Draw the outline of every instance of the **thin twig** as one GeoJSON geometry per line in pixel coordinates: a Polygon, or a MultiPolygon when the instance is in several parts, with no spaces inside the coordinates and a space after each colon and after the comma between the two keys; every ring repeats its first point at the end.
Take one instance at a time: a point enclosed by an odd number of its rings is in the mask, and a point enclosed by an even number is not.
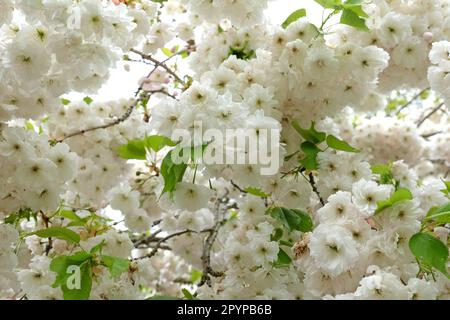
{"type": "MultiPolygon", "coordinates": [[[[201,258],[203,266],[202,278],[198,286],[204,285],[206,283],[209,287],[212,282],[210,276],[219,277],[223,275],[223,273],[214,271],[211,266],[211,250],[214,243],[217,237],[219,231],[221,227],[226,221],[220,217],[221,211],[220,205],[222,204],[223,199],[217,199],[216,206],[216,223],[212,230],[209,233],[208,237],[205,239],[201,258]]],[[[224,200],[228,203],[228,198],[224,200]]]]}
{"type": "Polygon", "coordinates": [[[421,96],[427,91],[431,89],[429,87],[424,89],[416,95],[410,100],[399,109],[396,114],[398,115],[399,114],[406,108],[408,107],[416,100],[421,96]]]}
{"type": "Polygon", "coordinates": [[[427,134],[423,134],[422,137],[422,138],[427,139],[432,137],[443,133],[442,131],[437,131],[439,132],[435,132],[427,134]]]}
{"type": "Polygon", "coordinates": [[[131,115],[133,111],[136,107],[137,105],[142,99],[137,99],[127,110],[123,115],[109,123],[102,125],[92,127],[74,132],[65,136],[64,138],[56,140],[57,143],[60,143],[75,136],[82,135],[89,132],[101,129],[106,129],[110,127],[112,127],[121,123],[127,120],[131,115]]]}
{"type": "Polygon", "coordinates": [[[164,69],[171,75],[181,84],[182,84],[184,88],[186,88],[186,84],[185,83],[171,68],[166,65],[166,62],[173,57],[183,53],[184,52],[186,52],[186,49],[179,52],[166,59],[167,60],[160,61],[156,59],[152,56],[148,54],[146,54],[136,49],[131,49],[130,51],[139,55],[144,59],[150,61],[155,65],[155,69],[159,68],[157,67],[161,67],[164,69]]]}
{"type": "Polygon", "coordinates": [[[421,127],[422,124],[434,114],[440,110],[445,104],[446,103],[441,103],[436,107],[429,113],[420,120],[419,120],[417,124],[417,128],[421,127]]]}
{"type": "Polygon", "coordinates": [[[309,182],[312,188],[314,193],[318,196],[319,200],[323,207],[325,204],[325,203],[319,192],[315,183],[314,175],[310,172],[309,175],[309,182]]]}

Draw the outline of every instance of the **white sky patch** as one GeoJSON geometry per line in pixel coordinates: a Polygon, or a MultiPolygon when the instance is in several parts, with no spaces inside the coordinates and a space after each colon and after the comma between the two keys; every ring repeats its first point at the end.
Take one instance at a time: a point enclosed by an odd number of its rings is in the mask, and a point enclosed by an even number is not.
{"type": "MultiPolygon", "coordinates": [[[[137,88],[139,79],[145,77],[152,68],[152,66],[136,62],[128,62],[122,61],[117,64],[116,68],[112,69],[110,78],[96,94],[88,95],[96,101],[108,101],[132,98],[137,88]],[[124,70],[127,64],[129,67],[129,71],[124,70]]],[[[269,2],[266,14],[272,23],[281,25],[284,21],[293,11],[303,8],[307,9],[307,16],[313,24],[320,25],[322,17],[323,8],[312,0],[275,0],[269,2]]],[[[81,93],[73,92],[63,97],[73,101],[82,99],[87,95],[81,93]]],[[[164,54],[159,57],[164,60],[164,54]]]]}

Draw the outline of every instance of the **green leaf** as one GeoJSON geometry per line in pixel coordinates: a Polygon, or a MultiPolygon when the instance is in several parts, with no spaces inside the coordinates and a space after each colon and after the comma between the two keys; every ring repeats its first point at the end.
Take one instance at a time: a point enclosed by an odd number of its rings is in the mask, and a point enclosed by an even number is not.
{"type": "Polygon", "coordinates": [[[202,277],[203,274],[202,271],[194,268],[191,270],[190,277],[190,282],[194,284],[200,281],[202,277]]]}
{"type": "Polygon", "coordinates": [[[412,194],[408,189],[404,188],[400,188],[393,193],[389,199],[382,201],[377,202],[377,208],[374,214],[378,214],[384,210],[390,207],[391,207],[397,203],[413,199],[413,195],[412,194]]]}
{"type": "Polygon", "coordinates": [[[129,268],[129,264],[130,264],[129,260],[123,258],[105,255],[101,255],[102,262],[109,270],[111,277],[115,278],[119,277],[122,273],[126,272],[129,268]]]}
{"type": "Polygon", "coordinates": [[[161,48],[161,50],[167,57],[171,57],[173,54],[171,50],[167,48],[161,48]]]}
{"type": "Polygon", "coordinates": [[[316,155],[320,152],[323,151],[317,147],[317,145],[308,141],[304,141],[300,146],[302,151],[307,155],[316,155]]]}
{"type": "Polygon", "coordinates": [[[443,224],[450,223],[450,202],[440,207],[434,207],[430,209],[424,221],[429,221],[433,220],[439,224],[443,224]]]}
{"type": "Polygon", "coordinates": [[[184,288],[181,290],[183,294],[187,300],[195,300],[195,297],[185,288],[184,288]]]}
{"type": "Polygon", "coordinates": [[[93,101],[93,99],[91,97],[87,96],[82,100],[87,104],[90,105],[93,101]]]}
{"type": "Polygon", "coordinates": [[[13,213],[8,216],[4,219],[5,224],[10,224],[17,225],[21,220],[25,219],[30,222],[31,218],[37,219],[36,218],[36,213],[35,213],[30,209],[21,209],[17,212],[13,213]]]}
{"type": "Polygon", "coordinates": [[[292,260],[289,256],[284,250],[280,248],[279,250],[277,259],[274,265],[276,268],[285,267],[289,266],[292,262],[292,260]]]}
{"type": "Polygon", "coordinates": [[[278,241],[282,238],[283,234],[283,230],[280,228],[276,228],[274,232],[271,236],[271,241],[278,241]]]}
{"type": "Polygon", "coordinates": [[[450,181],[443,181],[443,182],[445,185],[446,189],[440,190],[440,191],[446,195],[450,195],[450,181]]]}
{"type": "Polygon", "coordinates": [[[355,153],[361,152],[359,150],[351,146],[346,142],[342,140],[341,140],[336,137],[332,135],[328,135],[326,139],[326,142],[329,147],[336,150],[355,153]]]}
{"type": "Polygon", "coordinates": [[[268,198],[270,195],[266,193],[263,192],[260,188],[252,187],[247,187],[244,191],[249,194],[251,194],[258,197],[264,198],[268,198]]]}
{"type": "Polygon", "coordinates": [[[373,174],[377,174],[380,175],[380,183],[383,184],[393,184],[395,183],[394,178],[392,172],[392,163],[390,163],[386,165],[384,164],[378,164],[371,167],[373,174]]]}
{"type": "Polygon", "coordinates": [[[167,153],[162,162],[160,171],[162,176],[164,179],[164,187],[162,193],[163,194],[167,192],[173,192],[177,183],[182,181],[185,172],[187,168],[187,164],[183,163],[177,164],[173,163],[172,158],[174,150],[167,153]]]}
{"type": "Polygon", "coordinates": [[[73,222],[75,222],[75,224],[71,224],[72,226],[74,225],[81,226],[85,225],[85,221],[78,216],[73,210],[68,210],[62,209],[58,211],[58,214],[63,217],[72,221],[73,222]]]}
{"type": "Polygon", "coordinates": [[[366,24],[366,22],[364,18],[362,18],[356,13],[353,10],[345,9],[344,8],[340,21],[343,25],[344,24],[351,26],[361,31],[369,32],[370,31],[366,24]]]}
{"type": "Polygon", "coordinates": [[[70,100],[63,98],[61,98],[61,103],[64,105],[68,105],[72,102],[70,100]]]}
{"type": "Polygon", "coordinates": [[[329,9],[339,9],[341,5],[341,0],[314,0],[323,7],[329,9]]]}
{"type": "Polygon", "coordinates": [[[61,286],[63,293],[64,300],[85,300],[89,299],[90,294],[92,287],[92,267],[90,263],[83,263],[80,267],[80,273],[81,277],[80,282],[80,289],[69,289],[66,284],[61,286]]]}
{"type": "Polygon", "coordinates": [[[159,135],[153,135],[147,137],[143,139],[135,139],[131,140],[126,144],[120,146],[118,150],[118,154],[120,158],[127,159],[146,160],[147,150],[148,148],[156,152],[160,151],[164,147],[168,146],[172,147],[177,144],[167,137],[159,135]]]}
{"type": "Polygon", "coordinates": [[[199,146],[188,147],[182,148],[176,148],[167,153],[162,162],[160,170],[161,174],[164,179],[164,187],[161,195],[167,192],[172,193],[175,189],[176,184],[182,181],[185,172],[189,163],[194,163],[202,157],[205,150],[208,144],[206,144],[199,146]],[[185,161],[188,160],[188,163],[182,162],[178,164],[173,162],[173,157],[179,157],[185,161]],[[188,157],[185,155],[189,155],[188,157]]]}
{"type": "Polygon", "coordinates": [[[438,239],[429,234],[425,233],[417,233],[410,239],[409,243],[409,247],[411,251],[420,263],[433,267],[445,275],[450,279],[450,276],[446,269],[446,264],[448,259],[449,253],[448,247],[438,239]]]}
{"type": "Polygon", "coordinates": [[[344,8],[352,11],[360,17],[364,17],[365,18],[369,17],[367,13],[362,9],[363,0],[348,0],[341,6],[344,8]]]}
{"type": "Polygon", "coordinates": [[[313,227],[313,223],[311,217],[306,213],[300,210],[294,209],[290,209],[279,207],[275,207],[268,210],[268,214],[278,221],[284,226],[291,232],[297,230],[303,232],[307,232],[311,231],[313,227]]]}
{"type": "Polygon", "coordinates": [[[326,133],[322,132],[319,132],[315,130],[315,122],[312,122],[311,125],[310,129],[304,129],[299,125],[297,121],[293,121],[292,124],[293,127],[305,140],[310,142],[314,144],[318,144],[326,140],[326,133]]]}
{"type": "Polygon", "coordinates": [[[27,234],[30,235],[36,235],[42,238],[56,238],[64,240],[75,243],[79,243],[80,241],[80,236],[75,232],[67,228],[63,227],[48,227],[50,228],[43,229],[30,233],[27,234]]]}
{"type": "Polygon", "coordinates": [[[106,240],[102,240],[100,243],[91,248],[90,253],[90,254],[101,253],[104,246],[106,242],[104,241],[106,240]]]}
{"type": "Polygon", "coordinates": [[[282,23],[282,27],[285,29],[292,23],[296,21],[301,18],[306,16],[306,10],[304,9],[298,9],[290,14],[286,20],[282,23]]]}
{"type": "Polygon", "coordinates": [[[67,273],[68,268],[73,265],[78,266],[91,258],[91,255],[84,251],[80,251],[70,256],[62,255],[64,256],[58,256],[53,259],[50,264],[50,270],[57,273],[56,279],[52,286],[54,288],[65,285],[67,283],[67,279],[71,274],[67,273]]]}
{"type": "Polygon", "coordinates": [[[307,156],[300,160],[300,164],[302,164],[305,169],[310,170],[317,170],[319,165],[317,159],[317,155],[307,155],[307,156]]]}
{"type": "Polygon", "coordinates": [[[145,139],[145,146],[150,149],[151,149],[156,152],[157,152],[164,148],[168,146],[172,147],[176,146],[177,143],[168,138],[168,137],[160,135],[153,135],[146,138],[145,139]]]}
{"type": "Polygon", "coordinates": [[[146,150],[145,143],[143,140],[137,139],[133,139],[135,140],[130,140],[127,144],[121,145],[118,150],[118,156],[124,159],[146,160],[146,150]]]}

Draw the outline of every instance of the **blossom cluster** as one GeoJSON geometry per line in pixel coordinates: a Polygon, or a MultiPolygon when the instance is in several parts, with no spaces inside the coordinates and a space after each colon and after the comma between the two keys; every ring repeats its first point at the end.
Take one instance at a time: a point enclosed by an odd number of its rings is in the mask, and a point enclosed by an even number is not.
{"type": "Polygon", "coordinates": [[[450,4],[449,0],[390,1],[378,0],[324,12],[331,18],[339,14],[358,15],[355,21],[330,26],[325,14],[320,27],[299,11],[282,23],[269,23],[268,0],[170,0],[166,1],[48,0],[7,0],[0,2],[0,80],[0,299],[144,299],[162,296],[208,299],[450,299],[449,261],[450,149],[449,35],[450,4]],[[129,98],[112,101],[94,96],[120,60],[142,66],[143,74],[129,98]],[[261,161],[222,161],[228,152],[250,158],[255,148],[240,130],[253,134],[278,166],[269,174],[263,174],[261,161]],[[221,161],[209,163],[199,161],[208,151],[221,161]],[[181,150],[187,161],[178,164],[172,156],[181,150]],[[95,98],[71,99],[73,91],[95,98]],[[81,275],[80,287],[72,289],[78,271],[81,275]],[[421,240],[427,243],[427,253],[422,252],[421,240]],[[228,139],[227,131],[240,133],[228,139]],[[213,129],[216,135],[201,134],[213,129]],[[278,135],[263,137],[267,131],[278,135]]]}

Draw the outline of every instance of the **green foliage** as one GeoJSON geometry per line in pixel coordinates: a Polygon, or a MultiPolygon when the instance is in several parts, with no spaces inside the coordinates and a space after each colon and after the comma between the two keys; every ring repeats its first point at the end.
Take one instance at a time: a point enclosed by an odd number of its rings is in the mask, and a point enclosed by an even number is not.
{"type": "Polygon", "coordinates": [[[311,124],[311,127],[308,129],[304,129],[299,125],[297,121],[294,120],[292,123],[293,128],[303,137],[303,139],[314,144],[318,144],[326,140],[326,133],[322,132],[318,132],[315,128],[315,124],[314,120],[311,124]]]}
{"type": "Polygon", "coordinates": [[[27,236],[32,235],[36,235],[42,238],[55,238],[63,240],[74,243],[79,243],[80,241],[80,236],[75,232],[65,227],[49,227],[49,228],[38,230],[27,234],[27,236]]]}
{"type": "Polygon", "coordinates": [[[53,258],[50,265],[50,270],[56,273],[56,279],[52,286],[55,288],[60,287],[62,291],[65,300],[86,300],[89,298],[92,286],[92,280],[93,268],[97,266],[103,266],[108,269],[111,277],[116,278],[129,269],[129,261],[123,258],[105,255],[101,253],[104,241],[93,247],[89,253],[83,250],[70,255],[63,255],[53,258]],[[79,277],[79,282],[73,281],[74,277],[79,277]],[[70,271],[72,266],[73,273],[70,271]]]}
{"type": "Polygon", "coordinates": [[[368,32],[369,30],[366,24],[367,13],[362,9],[363,0],[347,0],[343,2],[340,0],[314,0],[319,4],[326,9],[334,10],[329,17],[340,12],[342,13],[340,19],[340,23],[348,25],[362,31],[368,32]]]}
{"type": "Polygon", "coordinates": [[[441,192],[448,196],[450,195],[450,181],[443,181],[443,184],[444,182],[446,188],[441,190],[441,192]]]}
{"type": "Polygon", "coordinates": [[[64,105],[68,105],[72,102],[70,100],[63,98],[61,98],[61,103],[64,105]]]}
{"type": "Polygon", "coordinates": [[[374,214],[378,214],[386,209],[391,207],[395,205],[397,203],[405,201],[412,200],[413,198],[411,191],[405,188],[400,188],[393,193],[389,199],[377,202],[377,208],[374,214]]]}
{"type": "Polygon", "coordinates": [[[285,29],[292,23],[296,21],[301,18],[306,16],[306,10],[304,9],[298,9],[291,13],[287,18],[282,24],[282,27],[285,29]]]}
{"type": "MultiPolygon", "coordinates": [[[[305,129],[300,126],[297,121],[293,121],[292,124],[293,127],[305,141],[300,145],[300,150],[303,152],[304,156],[299,162],[303,169],[310,170],[314,170],[318,169],[319,163],[318,165],[317,157],[318,153],[322,152],[318,145],[323,142],[327,143],[328,147],[336,150],[350,152],[359,152],[359,150],[350,146],[347,142],[343,141],[332,135],[328,135],[324,132],[320,132],[315,129],[315,122],[311,122],[311,126],[309,129],[305,129]]],[[[299,152],[284,158],[288,160],[293,156],[299,152]]]]}
{"type": "Polygon", "coordinates": [[[450,223],[450,202],[440,207],[434,207],[430,209],[424,221],[424,222],[428,222],[431,221],[436,224],[439,225],[444,225],[448,223],[450,223]]]}
{"type": "Polygon", "coordinates": [[[377,174],[381,176],[380,177],[379,182],[382,184],[393,184],[394,186],[397,184],[395,180],[394,179],[392,172],[392,163],[388,163],[390,164],[378,164],[371,167],[373,174],[377,174]]]}
{"type": "Polygon", "coordinates": [[[185,288],[184,287],[181,291],[186,299],[189,300],[196,300],[196,298],[192,295],[190,291],[185,288]]]}
{"type": "Polygon", "coordinates": [[[207,144],[203,144],[205,145],[194,147],[176,148],[167,153],[162,162],[160,172],[164,179],[164,187],[161,195],[168,192],[171,193],[175,190],[176,184],[182,181],[184,175],[188,165],[196,162],[198,157],[202,157],[207,144]],[[180,159],[179,163],[174,163],[173,160],[177,158],[180,159]],[[180,161],[183,159],[185,161],[180,161]]]}
{"type": "Polygon", "coordinates": [[[153,135],[140,139],[135,139],[131,140],[126,144],[120,146],[118,150],[118,154],[120,158],[127,159],[146,160],[147,150],[152,150],[155,152],[161,151],[159,150],[167,146],[173,147],[177,144],[167,137],[159,135],[153,135]]]}
{"type": "Polygon", "coordinates": [[[52,286],[55,288],[60,286],[65,300],[88,300],[92,286],[92,256],[84,251],[80,251],[70,256],[65,255],[56,257],[51,261],[50,270],[57,274],[56,279],[52,286]],[[79,267],[80,279],[79,287],[69,287],[69,281],[71,276],[78,276],[74,275],[68,271],[71,266],[75,266],[79,267]]]}
{"type": "Polygon", "coordinates": [[[327,9],[339,9],[341,5],[342,0],[314,0],[323,7],[327,9]]]}
{"type": "Polygon", "coordinates": [[[25,209],[21,209],[18,211],[7,216],[4,221],[7,224],[11,224],[17,226],[18,226],[21,220],[25,219],[29,222],[32,218],[36,220],[36,218],[37,214],[30,209],[26,208],[25,209]]]}
{"type": "Polygon", "coordinates": [[[283,235],[283,230],[281,228],[277,228],[273,231],[275,232],[271,235],[271,241],[277,241],[281,240],[281,239],[283,235]]]}
{"type": "Polygon", "coordinates": [[[230,46],[228,54],[228,56],[232,56],[233,55],[242,60],[249,60],[255,57],[256,57],[256,52],[252,49],[248,48],[248,43],[246,43],[242,48],[230,46]]]}
{"type": "Polygon", "coordinates": [[[278,268],[285,267],[289,266],[292,262],[292,260],[288,254],[282,249],[280,247],[278,254],[277,259],[274,263],[274,267],[278,268]]]}
{"type": "Polygon", "coordinates": [[[190,281],[193,285],[194,284],[200,281],[202,277],[203,273],[199,270],[194,268],[191,270],[190,277],[190,281]]]}
{"type": "Polygon", "coordinates": [[[445,275],[450,279],[450,276],[447,271],[446,266],[449,254],[449,250],[447,246],[438,239],[427,233],[420,232],[416,234],[410,239],[409,244],[409,248],[416,258],[422,271],[428,273],[432,273],[433,269],[434,268],[439,271],[445,275]]]}
{"type": "Polygon", "coordinates": [[[259,197],[264,198],[268,198],[270,195],[266,193],[265,193],[259,188],[251,187],[247,187],[244,191],[249,194],[259,197]]]}
{"type": "Polygon", "coordinates": [[[267,212],[269,215],[278,221],[290,232],[297,230],[303,232],[310,232],[313,228],[313,223],[311,217],[306,213],[300,210],[294,209],[290,209],[279,207],[268,208],[267,212]]]}
{"type": "Polygon", "coordinates": [[[93,101],[93,99],[91,97],[87,96],[82,100],[87,104],[90,105],[93,101]]]}
{"type": "MultiPolygon", "coordinates": [[[[165,156],[162,162],[160,172],[164,179],[164,187],[162,193],[163,194],[167,192],[173,192],[177,183],[182,181],[185,172],[187,168],[187,163],[183,163],[175,164],[172,159],[174,152],[177,152],[177,150],[172,150],[165,156]]],[[[181,151],[184,152],[186,151],[181,151]]]]}
{"type": "Polygon", "coordinates": [[[360,152],[359,150],[351,146],[346,142],[342,140],[341,140],[336,137],[332,135],[328,135],[326,139],[326,142],[329,147],[336,150],[354,153],[356,153],[360,152]]]}
{"type": "Polygon", "coordinates": [[[102,264],[107,267],[110,273],[111,277],[116,278],[120,276],[121,274],[129,269],[129,262],[128,260],[123,258],[105,255],[100,256],[102,260],[102,264]]]}

